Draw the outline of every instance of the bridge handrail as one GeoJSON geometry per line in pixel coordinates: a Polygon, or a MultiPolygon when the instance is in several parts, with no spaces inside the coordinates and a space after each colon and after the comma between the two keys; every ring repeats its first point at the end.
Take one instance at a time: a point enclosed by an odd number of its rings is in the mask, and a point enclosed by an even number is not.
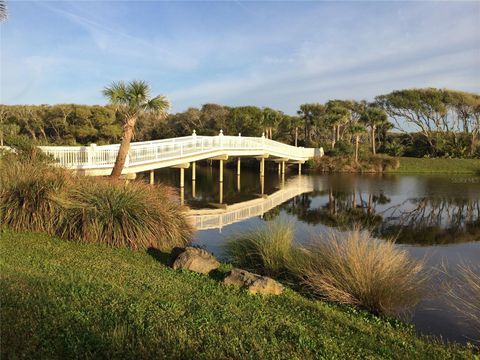
{"type": "MultiPolygon", "coordinates": [[[[221,133],[216,136],[206,136],[194,135],[176,138],[131,143],[126,167],[151,162],[167,160],[219,150],[256,150],[266,153],[273,153],[278,156],[300,160],[305,160],[314,156],[316,149],[296,147],[261,137],[228,136],[221,133]]],[[[100,168],[113,166],[120,144],[106,145],[98,145],[93,144],[89,146],[41,146],[42,151],[52,155],[58,162],[60,166],[79,169],[86,168],[100,168]]]]}

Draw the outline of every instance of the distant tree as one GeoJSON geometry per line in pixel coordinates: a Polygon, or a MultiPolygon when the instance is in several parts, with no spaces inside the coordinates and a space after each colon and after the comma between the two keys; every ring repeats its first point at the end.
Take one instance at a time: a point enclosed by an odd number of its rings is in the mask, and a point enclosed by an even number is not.
{"type": "Polygon", "coordinates": [[[348,131],[354,136],[355,140],[355,161],[358,162],[359,152],[359,142],[361,134],[365,133],[366,131],[365,127],[360,124],[361,123],[353,123],[349,125],[349,127],[348,131]]]}
{"type": "Polygon", "coordinates": [[[385,125],[388,121],[388,116],[382,108],[372,106],[366,108],[360,119],[360,121],[370,128],[370,132],[372,152],[375,156],[376,152],[376,131],[377,127],[385,125]]]}
{"type": "Polygon", "coordinates": [[[282,112],[274,110],[270,108],[264,108],[263,111],[262,118],[263,116],[262,122],[265,129],[266,137],[272,139],[273,137],[273,128],[277,126],[281,120],[283,115],[282,112]]]}
{"type": "Polygon", "coordinates": [[[319,120],[325,111],[325,107],[321,104],[317,103],[308,103],[300,105],[300,109],[296,113],[303,119],[304,125],[304,137],[306,145],[309,145],[312,141],[312,128],[319,120]]]}
{"type": "Polygon", "coordinates": [[[326,122],[332,130],[331,148],[334,149],[337,141],[341,140],[341,128],[346,125],[349,119],[350,113],[348,109],[344,105],[342,101],[336,100],[331,101],[327,102],[325,116],[326,122]]]}
{"type": "Polygon", "coordinates": [[[201,127],[197,128],[197,133],[204,135],[216,135],[221,129],[225,132],[229,132],[229,126],[228,122],[230,113],[230,108],[217,104],[209,103],[203,105],[201,109],[201,116],[200,120],[201,127]]]}
{"type": "Polygon", "coordinates": [[[302,120],[300,117],[296,116],[291,116],[290,119],[290,123],[295,132],[294,144],[297,148],[298,144],[298,135],[299,137],[298,130],[299,128],[302,124],[302,120]]]}
{"type": "Polygon", "coordinates": [[[122,115],[124,119],[122,140],[112,172],[110,176],[117,179],[122,173],[130,146],[131,140],[134,134],[136,121],[139,115],[145,112],[150,112],[155,113],[161,116],[166,116],[167,112],[170,107],[170,104],[166,97],[162,95],[151,97],[150,92],[150,87],[146,82],[135,80],[128,83],[122,81],[118,82],[114,82],[103,90],[103,94],[109,101],[122,115]]]}
{"type": "Polygon", "coordinates": [[[383,108],[396,123],[398,129],[405,131],[401,121],[418,128],[429,144],[434,154],[436,153],[435,138],[438,132],[446,131],[448,128],[448,122],[446,118],[448,115],[448,110],[444,100],[444,95],[441,89],[428,88],[430,89],[417,89],[397,90],[385,95],[377,96],[376,99],[377,104],[383,108]]]}
{"type": "Polygon", "coordinates": [[[263,114],[261,109],[257,107],[253,106],[244,106],[240,107],[231,108],[228,121],[229,125],[229,133],[234,134],[240,133],[246,136],[260,136],[262,132],[262,124],[263,114]]]}

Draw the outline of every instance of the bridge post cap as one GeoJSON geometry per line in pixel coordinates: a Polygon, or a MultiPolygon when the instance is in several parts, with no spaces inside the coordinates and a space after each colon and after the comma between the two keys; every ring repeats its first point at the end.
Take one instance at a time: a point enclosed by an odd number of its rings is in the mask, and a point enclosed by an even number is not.
{"type": "Polygon", "coordinates": [[[192,135],[192,136],[196,136],[196,131],[194,128],[192,135]]]}
{"type": "Polygon", "coordinates": [[[220,129],[219,136],[223,136],[223,131],[224,130],[220,129]]]}
{"type": "Polygon", "coordinates": [[[262,132],[262,138],[265,138],[265,132],[262,132]]]}
{"type": "Polygon", "coordinates": [[[239,131],[238,136],[241,137],[241,132],[240,133],[239,131]]]}
{"type": "Polygon", "coordinates": [[[98,145],[96,143],[92,143],[91,142],[90,147],[95,147],[98,145]]]}

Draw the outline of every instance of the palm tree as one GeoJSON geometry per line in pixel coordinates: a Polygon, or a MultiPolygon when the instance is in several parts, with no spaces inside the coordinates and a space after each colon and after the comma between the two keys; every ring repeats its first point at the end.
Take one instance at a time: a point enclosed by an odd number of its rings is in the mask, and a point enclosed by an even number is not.
{"type": "Polygon", "coordinates": [[[377,127],[386,124],[388,121],[388,117],[384,110],[378,107],[368,107],[362,115],[360,119],[363,123],[370,127],[371,133],[371,140],[372,152],[374,156],[376,154],[375,133],[377,127]]]}
{"type": "Polygon", "coordinates": [[[266,137],[271,139],[273,138],[272,134],[273,130],[273,127],[275,127],[279,121],[281,117],[281,113],[277,111],[270,108],[264,108],[262,114],[262,119],[263,125],[265,129],[266,137]]]}
{"type": "Polygon", "coordinates": [[[134,134],[136,121],[139,115],[145,112],[150,112],[158,114],[160,116],[166,116],[167,112],[170,107],[170,103],[166,97],[162,95],[151,97],[150,92],[150,86],[144,81],[135,80],[128,83],[122,81],[114,82],[109,86],[104,88],[103,94],[109,101],[124,117],[122,142],[121,143],[111,175],[112,178],[119,178],[123,170],[127,155],[129,151],[131,140],[134,134]]]}
{"type": "Polygon", "coordinates": [[[349,115],[349,110],[344,107],[337,101],[333,100],[328,102],[326,106],[326,122],[332,129],[332,137],[331,148],[334,149],[336,142],[340,140],[340,128],[348,121],[349,115]]]}
{"type": "Polygon", "coordinates": [[[299,127],[301,127],[303,123],[303,121],[300,117],[296,116],[292,116],[291,119],[291,124],[295,129],[295,147],[299,146],[298,145],[298,131],[299,127]]]}
{"type": "Polygon", "coordinates": [[[2,22],[6,20],[7,18],[7,8],[6,1],[4,0],[0,0],[0,22],[2,22]]]}
{"type": "Polygon", "coordinates": [[[359,141],[360,135],[366,131],[365,127],[360,124],[356,123],[354,123],[349,126],[349,132],[353,135],[355,136],[355,161],[358,162],[359,146],[359,141]]]}

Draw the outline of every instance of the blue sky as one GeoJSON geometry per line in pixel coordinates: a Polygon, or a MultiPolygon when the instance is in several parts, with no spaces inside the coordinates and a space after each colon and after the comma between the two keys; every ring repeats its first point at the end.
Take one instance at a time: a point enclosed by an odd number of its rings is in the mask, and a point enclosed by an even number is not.
{"type": "Polygon", "coordinates": [[[54,2],[9,0],[9,20],[1,26],[1,84],[0,102],[8,104],[72,103],[103,104],[101,89],[114,80],[144,79],[150,83],[155,94],[166,94],[172,102],[174,112],[211,102],[229,105],[248,105],[269,106],[293,114],[302,102],[322,102],[332,98],[371,99],[376,95],[407,87],[445,87],[480,93],[480,2],[262,2],[96,1],[54,2]]]}

